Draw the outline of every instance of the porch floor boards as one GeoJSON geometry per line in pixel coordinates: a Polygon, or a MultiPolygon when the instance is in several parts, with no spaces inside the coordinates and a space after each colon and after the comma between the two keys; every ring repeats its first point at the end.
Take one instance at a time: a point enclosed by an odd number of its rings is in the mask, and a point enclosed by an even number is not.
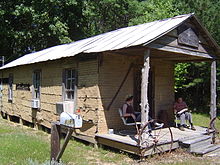
{"type": "MultiPolygon", "coordinates": [[[[108,146],[122,150],[136,154],[140,155],[140,150],[138,146],[137,147],[138,139],[136,139],[134,135],[130,135],[124,136],[117,134],[96,134],[96,137],[97,141],[99,144],[108,146]]],[[[171,129],[173,136],[173,144],[172,149],[175,149],[179,147],[179,140],[180,140],[191,137],[207,134],[207,128],[196,126],[195,125],[196,131],[191,130],[189,129],[185,129],[185,131],[182,131],[177,128],[173,127],[171,127],[171,129]]],[[[168,151],[171,141],[171,137],[169,133],[169,129],[167,128],[162,128],[160,132],[161,139],[158,145],[162,148],[163,151],[168,151]]],[[[150,134],[155,135],[157,135],[159,131],[160,130],[155,130],[150,134]]],[[[152,150],[152,147],[150,147],[149,150],[152,150]]],[[[147,152],[150,153],[151,151],[147,152]]]]}

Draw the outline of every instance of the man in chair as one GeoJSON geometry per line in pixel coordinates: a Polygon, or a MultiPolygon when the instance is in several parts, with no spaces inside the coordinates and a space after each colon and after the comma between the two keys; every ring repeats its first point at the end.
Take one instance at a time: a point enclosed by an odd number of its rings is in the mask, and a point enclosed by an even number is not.
{"type": "Polygon", "coordinates": [[[185,128],[187,127],[186,122],[188,120],[190,124],[190,126],[192,130],[196,130],[194,126],[193,127],[192,116],[190,112],[189,112],[187,104],[185,103],[181,97],[179,97],[175,103],[174,106],[174,112],[176,115],[179,120],[180,118],[180,125],[179,129],[182,131],[184,131],[184,126],[185,128]]]}

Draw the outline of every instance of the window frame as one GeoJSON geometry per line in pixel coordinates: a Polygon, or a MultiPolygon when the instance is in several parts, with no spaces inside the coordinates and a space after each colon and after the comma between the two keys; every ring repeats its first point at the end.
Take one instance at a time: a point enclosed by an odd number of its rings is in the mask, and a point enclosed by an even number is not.
{"type": "Polygon", "coordinates": [[[64,69],[63,74],[63,90],[62,94],[63,98],[63,101],[75,101],[76,97],[77,85],[77,71],[73,68],[66,68],[68,69],[64,69]],[[68,73],[70,70],[70,77],[69,77],[68,73]],[[70,81],[69,85],[68,82],[68,81],[70,81]],[[68,96],[68,92],[70,93],[68,96]]]}

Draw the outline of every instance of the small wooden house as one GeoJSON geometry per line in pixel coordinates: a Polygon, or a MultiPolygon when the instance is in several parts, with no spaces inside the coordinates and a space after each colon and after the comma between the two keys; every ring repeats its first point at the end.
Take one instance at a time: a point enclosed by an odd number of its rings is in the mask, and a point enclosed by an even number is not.
{"type": "MultiPolygon", "coordinates": [[[[44,50],[26,55],[0,68],[2,82],[1,112],[3,116],[24,123],[32,124],[33,126],[50,128],[53,121],[58,121],[60,112],[57,109],[58,104],[68,106],[80,111],[83,118],[83,127],[77,131],[79,138],[92,142],[96,142],[95,138],[97,134],[103,134],[107,133],[109,129],[120,130],[129,127],[124,125],[119,115],[118,109],[123,105],[126,96],[130,94],[134,95],[134,108],[139,111],[149,110],[149,114],[154,118],[160,117],[169,124],[173,118],[174,86],[174,65],[179,62],[191,62],[210,61],[212,68],[212,90],[211,101],[212,117],[214,117],[216,112],[216,61],[220,56],[220,49],[214,40],[193,14],[187,14],[152,22],[120,29],[71,43],[48,48],[44,50]]],[[[147,117],[142,120],[147,121],[147,117]]]]}

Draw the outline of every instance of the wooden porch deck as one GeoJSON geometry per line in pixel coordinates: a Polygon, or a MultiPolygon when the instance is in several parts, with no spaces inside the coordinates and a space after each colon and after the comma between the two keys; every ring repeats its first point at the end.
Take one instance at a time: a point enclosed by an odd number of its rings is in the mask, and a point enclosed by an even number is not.
{"type": "MultiPolygon", "coordinates": [[[[116,133],[114,134],[96,134],[96,139],[98,143],[104,145],[112,147],[121,150],[138,155],[140,155],[141,150],[138,146],[138,139],[135,138],[134,134],[132,135],[126,135],[124,136],[116,133]]],[[[171,130],[173,135],[173,139],[172,150],[180,147],[179,144],[179,140],[182,140],[186,138],[207,134],[207,128],[196,126],[196,131],[191,130],[189,129],[185,129],[185,131],[182,131],[177,128],[171,127],[171,130]]],[[[162,129],[161,129],[159,138],[160,140],[158,143],[157,148],[159,149],[155,149],[153,146],[149,145],[151,147],[146,147],[146,152],[145,150],[144,156],[145,156],[157,153],[169,151],[171,146],[171,137],[169,133],[169,129],[168,128],[164,128],[162,129]]],[[[158,130],[154,130],[151,134],[154,135],[158,134],[158,130]]]]}

